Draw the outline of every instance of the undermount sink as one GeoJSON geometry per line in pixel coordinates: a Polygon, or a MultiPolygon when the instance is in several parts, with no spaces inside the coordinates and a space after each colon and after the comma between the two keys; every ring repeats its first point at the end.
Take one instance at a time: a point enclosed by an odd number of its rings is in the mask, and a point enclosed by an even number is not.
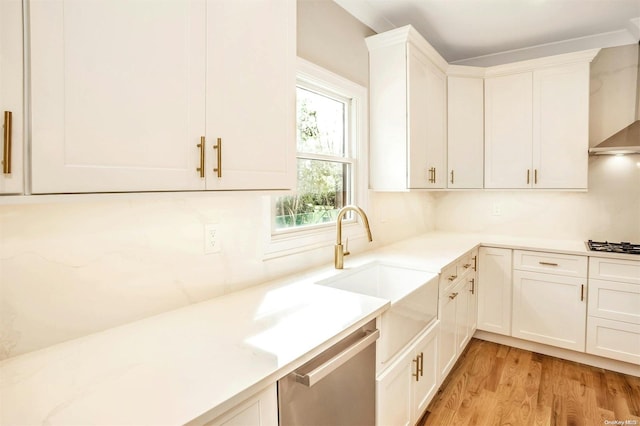
{"type": "Polygon", "coordinates": [[[379,326],[381,336],[378,342],[378,361],[380,366],[384,366],[403,347],[425,327],[437,317],[438,292],[438,275],[424,270],[375,261],[350,270],[345,270],[336,276],[319,281],[316,284],[389,300],[391,304],[391,308],[382,314],[379,326]]]}

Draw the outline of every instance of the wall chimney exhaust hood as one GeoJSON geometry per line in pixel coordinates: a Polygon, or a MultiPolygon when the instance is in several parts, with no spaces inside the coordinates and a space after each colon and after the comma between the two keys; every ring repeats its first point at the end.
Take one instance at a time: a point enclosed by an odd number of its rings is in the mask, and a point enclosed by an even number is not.
{"type": "Polygon", "coordinates": [[[595,147],[589,149],[589,155],[612,155],[635,154],[640,154],[640,120],[637,120],[630,125],[616,133],[599,144],[595,147]]]}
{"type": "Polygon", "coordinates": [[[613,155],[640,154],[640,45],[638,55],[639,60],[638,69],[636,93],[636,120],[628,126],[611,136],[596,146],[589,149],[589,155],[613,155]]]}

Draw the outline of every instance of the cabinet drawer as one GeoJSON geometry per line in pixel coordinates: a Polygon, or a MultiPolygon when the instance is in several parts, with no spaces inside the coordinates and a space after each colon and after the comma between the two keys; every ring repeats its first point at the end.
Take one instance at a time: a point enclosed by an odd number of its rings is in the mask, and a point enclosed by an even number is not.
{"type": "Polygon", "coordinates": [[[442,272],[440,276],[440,291],[441,295],[444,292],[456,283],[460,277],[458,274],[458,269],[459,261],[455,261],[446,267],[442,269],[442,272]]]}
{"type": "Polygon", "coordinates": [[[587,274],[587,257],[583,256],[569,255],[553,253],[534,252],[528,251],[514,250],[514,269],[526,271],[549,273],[560,275],[586,278],[587,274]]]}
{"type": "Polygon", "coordinates": [[[623,321],[636,324],[640,324],[640,285],[592,279],[589,280],[588,315],[607,319],[623,321]]]}
{"type": "Polygon", "coordinates": [[[640,365],[640,325],[633,324],[593,317],[588,317],[586,352],[592,354],[606,357],[640,365]]]}
{"type": "Polygon", "coordinates": [[[640,284],[640,260],[628,260],[605,258],[589,257],[589,277],[598,279],[640,284]]]}

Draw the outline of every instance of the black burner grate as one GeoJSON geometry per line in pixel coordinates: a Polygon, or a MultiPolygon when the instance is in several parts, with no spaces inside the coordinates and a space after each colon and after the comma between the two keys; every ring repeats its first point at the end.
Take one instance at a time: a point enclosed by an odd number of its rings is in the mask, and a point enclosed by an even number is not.
{"type": "Polygon", "coordinates": [[[606,242],[600,242],[589,240],[587,243],[588,248],[592,251],[605,252],[616,253],[635,254],[640,255],[640,244],[635,244],[627,242],[613,243],[605,241],[606,242]]]}

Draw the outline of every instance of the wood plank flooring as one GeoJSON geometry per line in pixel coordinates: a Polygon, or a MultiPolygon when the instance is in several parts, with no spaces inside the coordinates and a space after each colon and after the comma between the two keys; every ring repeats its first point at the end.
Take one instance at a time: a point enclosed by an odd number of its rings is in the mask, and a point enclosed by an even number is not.
{"type": "Polygon", "coordinates": [[[582,426],[603,425],[615,420],[620,421],[622,425],[640,425],[640,378],[631,376],[477,339],[472,339],[419,422],[418,426],[475,425],[498,425],[523,426],[552,425],[582,426]]]}

